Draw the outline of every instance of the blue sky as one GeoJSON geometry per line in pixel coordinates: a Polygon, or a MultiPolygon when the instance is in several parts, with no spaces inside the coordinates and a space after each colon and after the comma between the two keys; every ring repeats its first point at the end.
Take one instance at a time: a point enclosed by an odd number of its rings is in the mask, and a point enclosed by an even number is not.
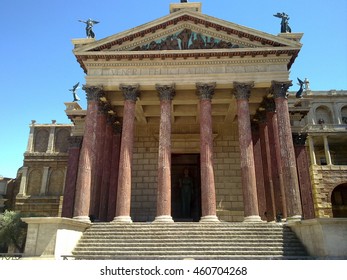
{"type": "MultiPolygon", "coordinates": [[[[69,90],[77,81],[84,83],[84,74],[72,53],[71,38],[85,38],[85,25],[77,21],[91,18],[101,22],[93,27],[97,40],[140,25],[169,14],[169,3],[178,3],[178,0],[102,0],[98,1],[82,0],[0,0],[1,35],[0,40],[0,92],[1,110],[0,125],[1,129],[0,140],[0,175],[7,177],[15,177],[18,169],[23,165],[23,154],[26,150],[30,120],[35,120],[39,123],[50,123],[53,119],[60,123],[70,123],[64,112],[65,108],[64,102],[72,102],[72,96],[69,90]]],[[[202,0],[203,13],[219,18],[275,35],[280,32],[280,19],[273,17],[276,12],[286,12],[290,17],[290,26],[293,32],[305,33],[302,41],[304,45],[291,71],[291,79],[296,81],[296,77],[309,78],[312,90],[347,89],[347,0],[245,0],[241,1],[225,0],[202,0]]],[[[86,107],[84,91],[79,91],[82,107],[86,107]]],[[[293,85],[292,90],[297,89],[293,85]]]]}

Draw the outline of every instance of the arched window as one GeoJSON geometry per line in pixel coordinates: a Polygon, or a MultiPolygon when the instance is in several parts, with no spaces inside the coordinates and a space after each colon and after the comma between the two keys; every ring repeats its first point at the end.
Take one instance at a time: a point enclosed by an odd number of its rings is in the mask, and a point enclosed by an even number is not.
{"type": "Polygon", "coordinates": [[[49,178],[48,191],[47,195],[57,196],[62,195],[63,186],[64,182],[64,173],[62,170],[56,169],[57,170],[52,170],[52,171],[49,178]]]}
{"type": "Polygon", "coordinates": [[[55,152],[59,152],[66,153],[68,150],[69,145],[68,140],[70,133],[68,129],[61,129],[57,131],[55,141],[55,152]]]}
{"type": "Polygon", "coordinates": [[[341,116],[342,124],[347,124],[347,106],[344,106],[341,111],[341,116]]]}
{"type": "Polygon", "coordinates": [[[316,124],[333,124],[333,120],[331,112],[329,108],[325,106],[319,106],[316,110],[315,114],[316,118],[316,124]]]}
{"type": "Polygon", "coordinates": [[[26,192],[27,195],[37,196],[40,195],[41,184],[42,180],[42,171],[38,169],[33,169],[29,174],[27,191],[26,192]]]}
{"type": "Polygon", "coordinates": [[[347,183],[345,183],[338,186],[333,190],[331,198],[332,207],[333,215],[334,218],[343,218],[341,217],[347,218],[347,183]]]}
{"type": "Polygon", "coordinates": [[[36,131],[34,141],[34,151],[37,152],[46,152],[47,150],[49,138],[49,132],[45,129],[40,129],[36,131]]]}

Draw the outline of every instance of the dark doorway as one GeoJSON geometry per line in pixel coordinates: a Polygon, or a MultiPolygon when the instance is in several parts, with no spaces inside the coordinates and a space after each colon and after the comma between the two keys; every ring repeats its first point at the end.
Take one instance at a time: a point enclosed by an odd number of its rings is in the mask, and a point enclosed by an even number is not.
{"type": "Polygon", "coordinates": [[[347,216],[347,183],[338,186],[333,190],[331,199],[332,205],[333,217],[336,218],[346,218],[347,216]]]}
{"type": "Polygon", "coordinates": [[[172,154],[171,174],[172,180],[172,216],[175,222],[180,222],[199,221],[201,216],[201,198],[200,175],[200,154],[172,154]],[[186,169],[192,182],[192,190],[191,195],[187,198],[184,194],[182,190],[182,181],[183,183],[187,180],[182,178],[186,177],[185,176],[185,169],[186,169]],[[188,208],[185,206],[187,199],[190,201],[188,208]]]}

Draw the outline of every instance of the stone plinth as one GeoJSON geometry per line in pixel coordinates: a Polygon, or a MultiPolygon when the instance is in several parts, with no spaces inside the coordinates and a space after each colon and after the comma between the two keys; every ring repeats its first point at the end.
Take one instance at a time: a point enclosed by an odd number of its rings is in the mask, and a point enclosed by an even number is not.
{"type": "Polygon", "coordinates": [[[347,244],[346,240],[347,232],[347,219],[343,218],[323,218],[319,219],[314,219],[287,223],[304,245],[311,256],[327,259],[341,258],[346,259],[347,255],[347,244]]]}
{"type": "Polygon", "coordinates": [[[27,238],[24,253],[26,257],[51,257],[53,256],[57,259],[62,259],[61,255],[71,255],[73,250],[83,233],[90,225],[90,223],[78,221],[74,219],[50,217],[51,218],[38,218],[22,218],[23,221],[28,224],[27,238]]]}

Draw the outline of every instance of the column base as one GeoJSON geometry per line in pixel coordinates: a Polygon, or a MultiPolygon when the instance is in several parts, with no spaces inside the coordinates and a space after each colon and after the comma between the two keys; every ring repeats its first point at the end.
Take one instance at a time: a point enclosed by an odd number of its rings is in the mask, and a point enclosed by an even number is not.
{"type": "Polygon", "coordinates": [[[132,223],[132,220],[130,216],[118,216],[114,218],[113,222],[118,223],[132,223]]]}
{"type": "Polygon", "coordinates": [[[199,222],[202,223],[218,222],[220,222],[217,216],[213,215],[211,215],[202,217],[201,218],[199,222]]]}
{"type": "Polygon", "coordinates": [[[295,216],[287,217],[286,223],[287,222],[295,222],[300,221],[302,220],[302,216],[300,215],[293,215],[295,216]]]}
{"type": "Polygon", "coordinates": [[[154,221],[154,223],[172,223],[174,222],[171,216],[169,215],[164,215],[160,216],[157,216],[154,221]]]}
{"type": "Polygon", "coordinates": [[[251,216],[245,217],[243,222],[250,223],[259,222],[263,222],[261,219],[261,217],[257,215],[255,215],[251,216]]]}
{"type": "Polygon", "coordinates": [[[90,216],[74,216],[73,219],[79,221],[84,222],[91,223],[91,221],[89,217],[90,216]]]}

